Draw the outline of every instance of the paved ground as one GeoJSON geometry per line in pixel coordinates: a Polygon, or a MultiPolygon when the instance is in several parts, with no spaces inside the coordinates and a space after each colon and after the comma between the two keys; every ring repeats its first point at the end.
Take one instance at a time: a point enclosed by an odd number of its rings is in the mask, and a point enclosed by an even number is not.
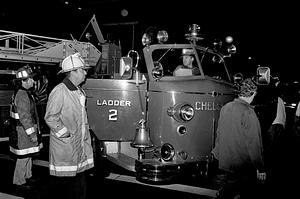
{"type": "MultiPolygon", "coordinates": [[[[273,177],[269,183],[265,185],[262,193],[261,193],[264,198],[288,198],[298,196],[300,196],[298,192],[299,188],[300,171],[299,157],[300,147],[300,142],[299,138],[288,136],[283,136],[277,151],[277,160],[278,160],[274,166],[274,172],[273,177]]],[[[142,184],[130,183],[106,178],[108,175],[94,169],[88,177],[88,199],[103,198],[105,195],[113,198],[120,197],[127,197],[132,199],[148,197],[159,198],[163,195],[167,195],[173,198],[211,198],[198,195],[171,190],[148,186],[142,184]]],[[[8,194],[28,199],[51,199],[51,192],[56,191],[51,189],[51,185],[52,181],[47,167],[43,167],[38,165],[33,165],[33,175],[38,176],[41,180],[32,190],[18,190],[11,184],[15,162],[6,155],[6,158],[0,158],[0,194],[0,199],[8,199],[8,197],[2,195],[4,194],[8,194]]],[[[7,146],[1,142],[0,149],[1,152],[7,152],[7,146]]],[[[47,157],[47,151],[44,151],[44,154],[41,154],[42,159],[47,157]]],[[[106,165],[107,167],[111,167],[111,165],[106,165]]]]}
{"type": "MultiPolygon", "coordinates": [[[[201,198],[206,199],[211,198],[206,196],[201,196],[193,194],[148,186],[140,184],[131,183],[108,179],[96,175],[88,176],[88,199],[104,198],[104,196],[112,198],[123,197],[134,199],[138,199],[146,197],[160,198],[163,194],[164,196],[168,195],[180,198],[201,198]]],[[[48,168],[43,167],[35,165],[33,169],[34,171],[34,175],[38,175],[41,179],[39,183],[33,188],[29,190],[18,190],[11,184],[14,165],[14,161],[3,161],[2,159],[0,168],[1,170],[1,175],[0,192],[11,195],[27,199],[53,199],[50,194],[56,190],[51,189],[52,182],[51,178],[48,174],[48,168]]],[[[9,199],[7,198],[1,198],[1,194],[0,199],[9,199]]],[[[115,175],[117,179],[119,175],[115,175]]]]}
{"type": "MultiPolygon", "coordinates": [[[[197,194],[187,193],[180,191],[176,191],[176,187],[172,186],[169,188],[159,188],[155,186],[150,186],[137,182],[134,176],[128,177],[130,173],[122,171],[118,173],[103,173],[101,168],[96,169],[92,169],[87,179],[88,183],[88,199],[104,198],[104,195],[114,198],[123,197],[134,199],[139,199],[145,197],[151,197],[155,198],[166,195],[182,198],[201,198],[206,199],[212,197],[204,196],[200,196],[197,194]],[[124,177],[126,177],[126,181],[123,181],[124,177]]],[[[40,166],[41,161],[37,161],[33,166],[33,176],[37,176],[40,178],[40,182],[30,190],[21,190],[16,188],[12,183],[12,179],[15,161],[7,154],[3,155],[0,155],[0,194],[0,199],[12,199],[11,196],[14,196],[27,199],[53,199],[50,194],[55,191],[52,187],[53,183],[53,178],[49,174],[48,167],[40,166]]],[[[6,151],[7,148],[1,143],[0,151],[6,151]]],[[[47,156],[47,152],[43,152],[46,153],[36,158],[42,159],[47,156]]],[[[106,167],[115,170],[112,165],[107,164],[106,167]]]]}

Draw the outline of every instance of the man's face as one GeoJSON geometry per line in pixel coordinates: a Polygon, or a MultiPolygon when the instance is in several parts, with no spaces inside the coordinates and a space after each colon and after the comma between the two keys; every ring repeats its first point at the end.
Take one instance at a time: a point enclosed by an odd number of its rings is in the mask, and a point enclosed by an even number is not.
{"type": "Polygon", "coordinates": [[[24,83],[25,84],[21,83],[25,86],[24,87],[28,88],[32,88],[33,87],[35,82],[33,78],[29,78],[23,81],[24,83]]]}
{"type": "Polygon", "coordinates": [[[192,56],[188,55],[184,55],[183,58],[183,65],[185,66],[192,67],[192,63],[194,59],[192,56]]]}
{"type": "Polygon", "coordinates": [[[87,72],[87,71],[81,68],[80,68],[75,71],[78,81],[79,84],[85,81],[86,76],[87,72]]]}

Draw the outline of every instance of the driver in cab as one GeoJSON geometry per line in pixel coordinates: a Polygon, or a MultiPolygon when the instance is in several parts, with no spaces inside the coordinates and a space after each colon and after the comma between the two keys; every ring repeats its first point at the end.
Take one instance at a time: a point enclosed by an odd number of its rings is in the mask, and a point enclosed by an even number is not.
{"type": "Polygon", "coordinates": [[[183,64],[178,66],[177,66],[173,73],[173,76],[185,76],[200,75],[200,71],[198,67],[193,65],[194,57],[194,53],[193,49],[182,49],[182,56],[181,56],[183,60],[183,64]]]}

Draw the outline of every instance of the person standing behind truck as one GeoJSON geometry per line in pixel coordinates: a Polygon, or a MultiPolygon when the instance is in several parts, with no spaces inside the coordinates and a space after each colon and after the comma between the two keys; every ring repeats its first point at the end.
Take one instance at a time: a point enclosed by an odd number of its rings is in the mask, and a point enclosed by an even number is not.
{"type": "Polygon", "coordinates": [[[253,81],[249,78],[247,78],[241,83],[238,98],[224,105],[221,110],[220,113],[217,130],[216,144],[212,151],[212,155],[218,160],[218,167],[225,175],[227,179],[227,182],[223,190],[221,198],[232,198],[236,195],[240,195],[243,198],[251,198],[251,194],[255,193],[254,186],[256,183],[256,179],[263,182],[266,178],[266,174],[264,171],[263,148],[260,124],[256,114],[252,106],[250,105],[256,95],[257,87],[253,81]]]}
{"type": "Polygon", "coordinates": [[[261,129],[264,149],[265,167],[267,171],[268,175],[268,181],[271,182],[273,177],[275,167],[278,165],[278,154],[281,150],[281,139],[283,138],[285,129],[286,121],[286,112],[284,102],[281,96],[279,84],[279,79],[274,78],[270,81],[269,85],[263,85],[258,88],[258,94],[252,104],[255,106],[255,110],[261,125],[261,129]]]}
{"type": "Polygon", "coordinates": [[[12,121],[13,127],[9,137],[10,150],[17,158],[15,166],[14,174],[13,179],[13,183],[21,188],[31,188],[33,180],[32,175],[32,158],[33,154],[39,152],[42,147],[41,139],[41,135],[39,129],[39,119],[34,98],[32,94],[32,90],[34,83],[33,76],[35,75],[29,65],[27,65],[17,70],[16,75],[16,89],[12,97],[10,115],[12,117],[12,121]]]}
{"type": "Polygon", "coordinates": [[[44,118],[50,129],[49,160],[49,165],[50,175],[54,177],[54,190],[58,195],[55,197],[64,198],[70,198],[74,199],[78,198],[82,199],[86,197],[86,171],[94,167],[93,149],[91,143],[91,137],[87,118],[86,107],[86,96],[83,90],[80,86],[85,80],[88,67],[78,52],[65,58],[61,64],[62,69],[58,73],[65,73],[66,75],[65,79],[52,90],[49,96],[47,104],[46,111],[44,118]]]}

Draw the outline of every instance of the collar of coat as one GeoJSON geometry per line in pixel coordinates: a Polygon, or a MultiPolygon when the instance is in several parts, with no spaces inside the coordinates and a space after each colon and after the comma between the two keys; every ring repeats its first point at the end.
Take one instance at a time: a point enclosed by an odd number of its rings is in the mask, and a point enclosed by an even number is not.
{"type": "Polygon", "coordinates": [[[254,106],[253,106],[244,100],[239,98],[235,98],[234,100],[243,104],[244,104],[249,107],[254,109],[254,106]]]}
{"type": "Polygon", "coordinates": [[[31,89],[27,89],[22,86],[21,85],[19,89],[22,90],[29,91],[31,89]]]}
{"type": "Polygon", "coordinates": [[[70,91],[74,91],[79,89],[67,78],[66,77],[63,81],[63,82],[70,91]]]}

